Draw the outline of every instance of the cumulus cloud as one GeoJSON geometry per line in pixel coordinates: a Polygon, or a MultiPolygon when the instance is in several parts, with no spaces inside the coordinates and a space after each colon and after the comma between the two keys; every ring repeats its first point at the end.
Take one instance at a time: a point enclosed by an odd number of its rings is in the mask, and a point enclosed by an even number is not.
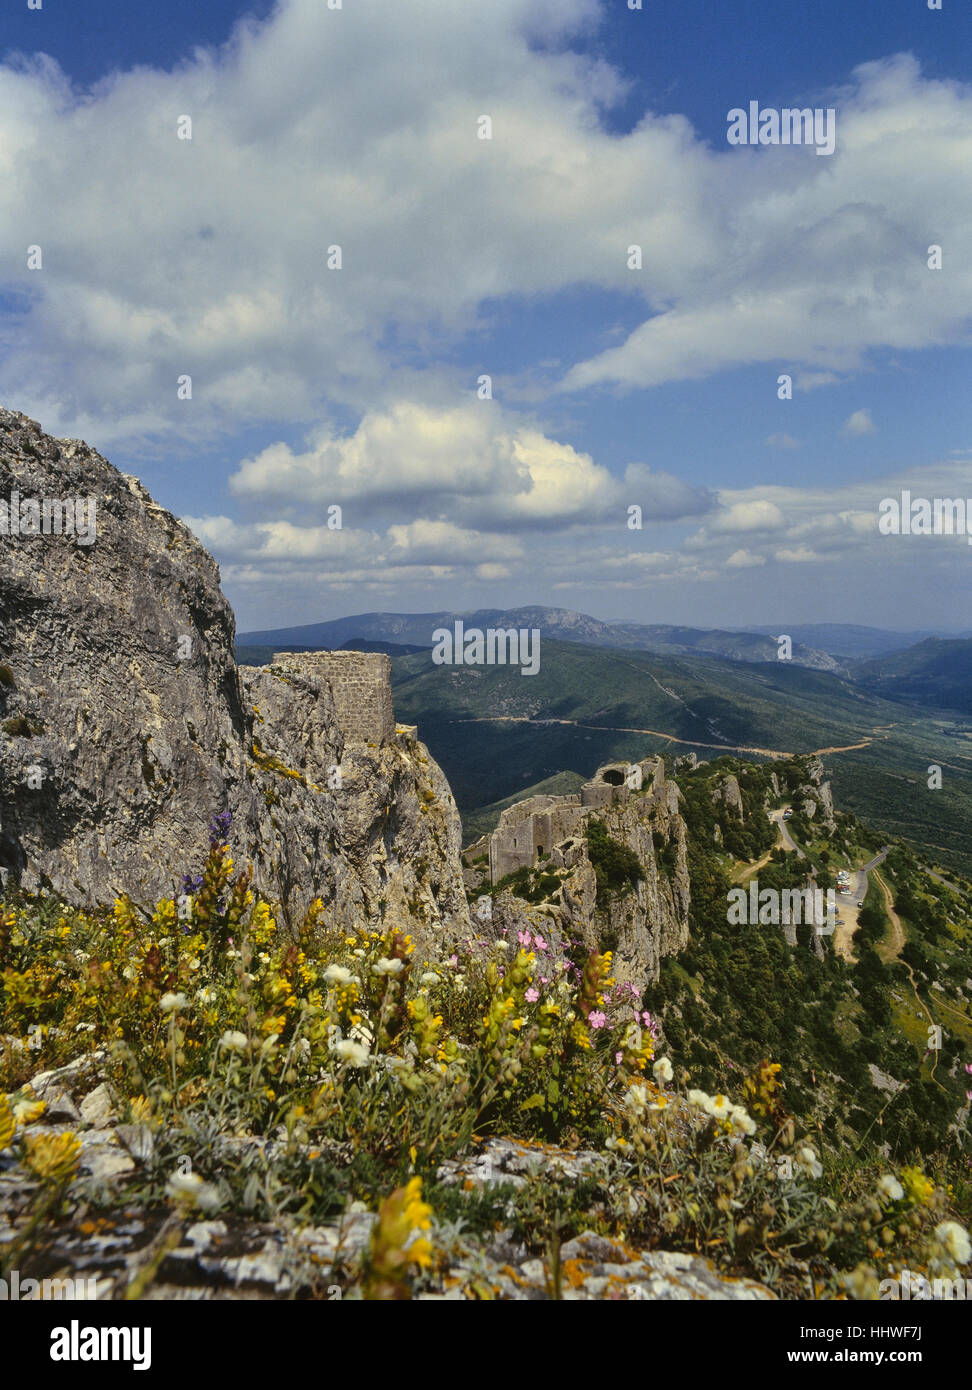
{"type": "Polygon", "coordinates": [[[582,524],[621,516],[633,499],[655,521],[705,514],[715,503],[706,489],[690,486],[671,474],[632,463],[620,479],[593,458],[505,414],[496,403],[473,400],[459,407],[435,408],[413,401],[399,401],[386,410],[368,412],[354,431],[344,435],[318,430],[306,452],[296,453],[285,443],[275,443],[243,462],[230,479],[230,489],[243,499],[273,499],[278,506],[332,503],[351,503],[358,515],[386,506],[412,509],[433,508],[464,525],[519,530],[582,524]]]}
{"type": "Polygon", "coordinates": [[[841,434],[852,437],[857,437],[876,432],[876,428],[869,409],[859,409],[850,415],[841,428],[841,434]]]}
{"type": "Polygon", "coordinates": [[[337,403],[356,412],[457,385],[449,350],[477,321],[486,301],[594,286],[637,297],[645,319],[621,346],[568,366],[562,385],[570,390],[601,384],[640,386],[700,376],[749,362],[785,361],[821,380],[855,369],[876,344],[915,348],[960,340],[972,307],[972,267],[954,259],[946,277],[926,269],[927,209],[934,206],[937,240],[958,245],[970,220],[970,183],[955,175],[972,153],[972,94],[967,86],[925,78],[913,58],[902,56],[860,66],[838,101],[839,150],[827,160],[801,148],[711,148],[683,117],[646,113],[634,130],[616,134],[602,118],[627,88],[606,62],[570,50],[608,11],[593,0],[492,0],[488,9],[441,0],[398,0],[377,14],[369,3],[330,12],[319,0],[282,0],[267,22],[243,22],[223,49],[197,52],[170,72],[138,68],[76,93],[50,59],[10,61],[0,68],[2,235],[6,247],[43,246],[44,271],[6,269],[2,288],[18,306],[3,378],[7,396],[60,431],[92,433],[103,443],[282,420],[313,423],[337,403]],[[626,268],[633,227],[644,251],[644,271],[626,268]],[[494,138],[477,140],[477,119],[488,106],[494,138]],[[177,401],[176,380],[192,375],[193,401],[177,401]],[[192,141],[176,138],[179,116],[192,116],[192,141]],[[342,269],[328,269],[328,250],[341,246],[342,269]]]}

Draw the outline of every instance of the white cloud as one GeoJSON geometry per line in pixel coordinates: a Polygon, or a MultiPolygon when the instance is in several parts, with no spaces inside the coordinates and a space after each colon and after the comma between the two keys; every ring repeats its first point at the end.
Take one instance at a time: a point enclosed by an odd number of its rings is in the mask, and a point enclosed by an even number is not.
{"type": "Polygon", "coordinates": [[[800,441],[786,432],[772,434],[766,438],[765,442],[767,446],[789,449],[800,448],[800,441]]]}
{"type": "Polygon", "coordinates": [[[850,415],[841,428],[841,433],[851,437],[857,437],[876,432],[876,428],[869,409],[859,409],[850,415]]]}
{"type": "MultiPolygon", "coordinates": [[[[444,0],[398,0],[380,12],[364,2],[331,12],[318,0],[283,0],[267,22],[243,24],[224,49],[198,52],[170,72],[137,68],[78,95],[48,59],[0,67],[0,117],[5,133],[0,234],[6,247],[44,246],[44,271],[7,268],[1,288],[24,305],[17,333],[6,333],[5,396],[57,431],[93,433],[102,445],[177,430],[188,437],[260,420],[319,422],[336,403],[356,411],[461,389],[447,363],[459,335],[474,327],[485,301],[591,285],[639,297],[645,320],[622,345],[567,370],[567,388],[616,383],[635,386],[699,376],[745,363],[783,361],[821,381],[854,370],[876,344],[908,349],[964,340],[972,302],[972,268],[956,257],[942,274],[927,271],[928,208],[940,243],[960,244],[972,216],[970,183],[956,174],[972,160],[972,93],[961,84],[928,80],[907,55],[859,67],[838,103],[839,151],[825,160],[807,150],[710,148],[683,117],[646,114],[632,132],[613,134],[601,118],[626,85],[607,65],[565,48],[609,11],[590,0],[492,0],[487,8],[444,0]],[[628,271],[626,249],[637,234],[646,270],[628,271]],[[193,401],[176,401],[176,377],[193,375],[193,401]],[[494,139],[476,140],[476,119],[488,107],[494,139]],[[193,140],[176,139],[176,119],[192,115],[193,140]],[[343,248],[343,269],[325,268],[332,243],[343,248]]],[[[543,487],[524,512],[548,505],[543,487]]],[[[581,495],[589,481],[578,471],[571,484],[581,495]]]]}
{"type": "Polygon", "coordinates": [[[345,503],[360,514],[385,505],[419,510],[433,507],[466,526],[509,529],[546,528],[623,517],[627,506],[635,499],[650,520],[670,519],[704,513],[713,505],[709,494],[665,473],[634,463],[621,480],[586,454],[506,415],[497,403],[473,400],[464,405],[438,409],[412,401],[397,401],[386,410],[368,412],[353,433],[342,435],[323,429],[317,431],[307,452],[295,453],[288,445],[276,442],[242,463],[230,480],[231,491],[245,499],[272,499],[278,506],[345,503]]]}
{"type": "Polygon", "coordinates": [[[766,562],[766,557],[754,553],[746,549],[740,549],[733,552],[726,561],[726,567],[731,568],[749,568],[763,566],[766,562]]]}
{"type": "Polygon", "coordinates": [[[734,502],[723,512],[718,513],[710,525],[713,533],[750,532],[777,530],[785,525],[784,514],[775,502],[763,498],[734,502]]]}

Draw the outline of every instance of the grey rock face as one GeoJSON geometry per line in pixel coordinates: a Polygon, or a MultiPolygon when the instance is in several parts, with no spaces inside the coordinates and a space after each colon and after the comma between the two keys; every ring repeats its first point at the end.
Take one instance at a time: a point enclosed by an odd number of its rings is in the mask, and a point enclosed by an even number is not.
{"type": "Polygon", "coordinates": [[[0,521],[6,521],[11,499],[38,501],[94,499],[95,534],[84,544],[76,534],[9,534],[11,525],[0,525],[0,865],[32,891],[45,886],[82,905],[106,901],[125,890],[144,905],[176,890],[185,871],[198,871],[208,848],[208,821],[224,809],[233,813],[231,844],[238,862],[253,861],[255,883],[294,917],[316,896],[348,922],[393,913],[418,930],[461,929],[468,921],[459,865],[460,823],[445,778],[412,733],[394,729],[385,666],[363,663],[354,672],[375,684],[369,709],[382,711],[359,739],[349,723],[343,679],[339,720],[324,663],[286,657],[270,671],[237,671],[233,650],[235,624],[213,560],[184,524],[156,503],[136,479],[122,474],[83,442],[50,439],[26,416],[0,410],[0,521]]]}
{"type": "Polygon", "coordinates": [[[610,949],[614,954],[612,973],[620,981],[629,981],[639,987],[658,978],[662,957],[683,950],[688,943],[690,888],[687,861],[686,826],[680,813],[678,785],[666,780],[663,760],[647,759],[637,766],[641,775],[629,786],[624,779],[628,764],[607,764],[575,795],[531,798],[505,810],[488,846],[493,882],[519,867],[538,865],[564,873],[558,896],[541,905],[529,905],[505,890],[494,897],[491,918],[491,931],[539,929],[553,938],[580,940],[587,949],[610,949]],[[598,896],[595,871],[588,853],[587,824],[592,816],[602,821],[610,838],[630,848],[646,873],[629,891],[598,896]]]}

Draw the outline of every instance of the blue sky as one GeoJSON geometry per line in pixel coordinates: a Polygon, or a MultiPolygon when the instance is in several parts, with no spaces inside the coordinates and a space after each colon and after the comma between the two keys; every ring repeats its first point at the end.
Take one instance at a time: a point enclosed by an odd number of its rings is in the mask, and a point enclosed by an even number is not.
{"type": "Polygon", "coordinates": [[[371,610],[552,603],[607,616],[713,625],[837,621],[967,630],[970,554],[963,537],[878,537],[877,505],[885,495],[972,496],[970,409],[972,10],[959,0],[859,0],[798,4],[647,0],[639,13],[617,0],[494,0],[484,8],[427,0],[350,0],[336,13],[319,0],[248,4],[45,2],[41,12],[17,4],[5,17],[0,113],[4,170],[0,398],[57,434],[81,435],[189,523],[216,557],[242,630],[371,610]],[[729,147],[726,112],[755,100],[763,107],[833,107],[837,150],[729,147]],[[26,270],[26,246],[43,246],[43,270],[26,270]],[[327,246],[342,245],[343,269],[327,272],[327,246]],[[793,376],[793,400],[777,399],[778,374],[793,376]],[[643,245],[643,269],[626,268],[629,244],[643,245]],[[180,374],[192,375],[192,401],[175,399],[180,374]],[[927,269],[930,244],[943,245],[943,270],[927,269]],[[493,139],[476,139],[479,114],[492,116],[493,139]],[[625,525],[630,504],[643,506],[643,530],[625,525]],[[193,117],[192,141],[176,138],[180,115],[193,117]],[[492,401],[476,396],[480,374],[492,376],[492,401]],[[343,507],[340,532],[324,524],[333,503],[343,507]]]}

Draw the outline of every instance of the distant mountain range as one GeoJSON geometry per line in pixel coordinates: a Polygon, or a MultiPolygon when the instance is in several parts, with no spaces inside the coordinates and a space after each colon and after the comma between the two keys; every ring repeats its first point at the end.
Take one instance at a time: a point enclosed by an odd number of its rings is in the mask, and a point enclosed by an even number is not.
{"type": "MultiPolygon", "coordinates": [[[[740,662],[764,662],[777,660],[778,644],[766,631],[734,631],[670,625],[648,625],[630,622],[606,622],[574,610],[537,606],[526,606],[512,609],[489,609],[460,613],[445,611],[419,614],[367,613],[333,621],[238,634],[238,647],[247,649],[264,647],[286,649],[340,648],[352,641],[431,649],[435,630],[461,620],[466,628],[496,628],[539,629],[543,639],[672,655],[709,654],[740,662]]],[[[826,650],[815,648],[790,633],[793,640],[793,663],[813,669],[843,672],[845,663],[826,650]]]]}
{"type": "Polygon", "coordinates": [[[893,700],[904,700],[972,714],[972,639],[949,640],[929,638],[905,650],[863,663],[854,670],[855,681],[874,693],[893,700]]]}

